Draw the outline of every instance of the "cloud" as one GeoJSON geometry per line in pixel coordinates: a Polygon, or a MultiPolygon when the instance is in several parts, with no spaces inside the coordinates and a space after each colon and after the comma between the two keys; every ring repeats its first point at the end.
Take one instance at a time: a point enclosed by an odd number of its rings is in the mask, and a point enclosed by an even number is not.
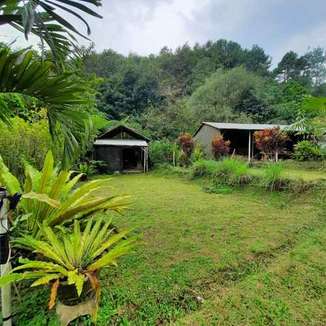
{"type": "MultiPolygon", "coordinates": [[[[300,53],[304,52],[309,46],[319,46],[326,47],[325,30],[326,5],[325,0],[227,0],[103,0],[104,5],[99,11],[104,16],[102,20],[91,17],[87,17],[92,29],[92,38],[98,51],[109,48],[124,54],[132,52],[142,54],[158,53],[163,46],[167,46],[173,49],[187,42],[192,45],[197,42],[204,43],[209,40],[216,40],[222,38],[238,42],[246,48],[258,43],[263,49],[274,58],[274,63],[281,59],[285,52],[291,49],[300,53]]],[[[12,40],[15,35],[20,35],[18,44],[23,41],[23,36],[16,32],[0,29],[0,35],[12,40]]],[[[85,31],[85,27],[80,22],[75,21],[81,31],[85,31]]],[[[88,43],[81,40],[82,45],[88,43]]]]}
{"type": "Polygon", "coordinates": [[[97,49],[101,50],[107,48],[112,48],[127,55],[130,52],[135,52],[141,54],[148,54],[159,51],[164,45],[174,48],[188,41],[192,37],[186,29],[185,20],[190,16],[192,11],[198,4],[198,0],[161,0],[151,1],[147,0],[135,1],[128,0],[124,2],[120,1],[108,1],[103,7],[101,11],[105,18],[100,22],[94,20],[92,25],[93,37],[97,49]]]}

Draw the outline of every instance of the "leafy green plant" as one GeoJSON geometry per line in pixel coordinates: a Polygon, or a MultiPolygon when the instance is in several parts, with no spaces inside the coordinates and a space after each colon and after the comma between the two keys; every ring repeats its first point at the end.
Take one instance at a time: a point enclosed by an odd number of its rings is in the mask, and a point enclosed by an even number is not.
{"type": "Polygon", "coordinates": [[[88,36],[91,31],[87,22],[80,14],[86,14],[101,18],[101,16],[91,9],[91,5],[98,7],[101,5],[101,0],[85,0],[81,1],[59,0],[55,2],[48,0],[26,0],[28,1],[18,0],[14,1],[8,0],[0,1],[0,25],[7,24],[15,28],[20,32],[24,33],[26,40],[31,33],[38,36],[42,41],[47,43],[53,54],[56,59],[60,58],[60,62],[64,60],[67,53],[72,47],[76,47],[77,40],[73,34],[78,35],[87,39],[87,37],[83,34],[67,20],[66,16],[62,16],[57,10],[61,10],[67,15],[73,16],[85,25],[88,36]]]}
{"type": "Polygon", "coordinates": [[[173,153],[174,147],[173,143],[170,142],[166,140],[162,140],[158,141],[154,141],[150,143],[149,149],[149,153],[150,159],[153,165],[166,164],[164,163],[172,164],[173,162],[173,153]]]}
{"type": "Polygon", "coordinates": [[[98,273],[101,269],[110,265],[115,265],[118,258],[128,253],[134,245],[136,239],[134,237],[127,239],[125,238],[129,231],[116,232],[112,226],[111,221],[106,222],[101,218],[96,220],[90,219],[83,228],[80,222],[75,220],[72,232],[62,227],[58,229],[56,234],[50,226],[44,226],[41,228],[42,240],[37,239],[30,235],[26,235],[15,240],[15,245],[24,249],[32,251],[37,254],[38,260],[20,259],[20,265],[12,270],[10,273],[0,278],[0,286],[13,282],[32,279],[35,280],[31,285],[32,287],[42,285],[51,284],[51,292],[49,306],[50,310],[55,305],[58,289],[63,286],[75,286],[75,292],[68,300],[74,300],[82,295],[83,290],[87,289],[86,285],[88,281],[98,301],[99,298],[100,288],[98,277],[98,273]]]}
{"type": "Polygon", "coordinates": [[[96,172],[96,168],[95,170],[94,166],[87,162],[83,162],[78,165],[78,171],[83,174],[87,177],[95,174],[96,172]]]}
{"type": "Polygon", "coordinates": [[[13,115],[13,111],[10,104],[13,96],[21,101],[25,103],[29,100],[33,99],[37,107],[45,108],[48,121],[50,134],[55,138],[62,136],[64,140],[63,164],[67,166],[82,152],[86,151],[90,141],[94,136],[94,129],[89,116],[90,115],[81,109],[90,103],[90,98],[84,94],[90,88],[86,80],[78,78],[75,74],[69,73],[55,74],[53,64],[50,60],[41,61],[34,52],[25,50],[12,52],[7,48],[2,48],[0,51],[0,120],[10,125],[10,119],[13,115]]]}
{"type": "Polygon", "coordinates": [[[295,160],[302,161],[306,161],[321,160],[323,155],[322,156],[322,152],[321,147],[316,144],[308,140],[304,140],[302,141],[297,143],[294,147],[294,152],[293,156],[295,160]]]}
{"type": "Polygon", "coordinates": [[[55,149],[54,156],[56,161],[60,160],[60,154],[62,154],[62,147],[60,143],[56,141],[56,147],[51,137],[48,128],[48,123],[46,119],[42,118],[39,119],[30,123],[18,117],[15,117],[10,120],[10,126],[0,121],[0,154],[6,164],[11,172],[20,179],[22,179],[24,174],[24,161],[27,161],[34,165],[38,169],[42,168],[45,157],[48,151],[53,148],[55,149]]]}
{"type": "Polygon", "coordinates": [[[52,153],[48,152],[44,164],[43,169],[39,171],[26,162],[25,165],[25,179],[22,184],[8,169],[0,157],[0,184],[6,187],[10,194],[21,193],[25,194],[24,199],[20,201],[18,208],[22,214],[20,228],[25,227],[32,236],[39,237],[41,224],[48,226],[54,226],[62,224],[77,218],[81,219],[95,213],[109,210],[120,212],[124,210],[128,205],[128,196],[117,196],[113,195],[110,187],[110,180],[106,178],[86,182],[75,188],[82,175],[81,173],[71,179],[72,171],[60,170],[54,166],[54,162],[52,153]]]}
{"type": "Polygon", "coordinates": [[[271,163],[264,169],[264,173],[262,178],[261,181],[263,187],[271,191],[280,190],[286,189],[288,185],[288,180],[287,180],[282,176],[283,174],[284,169],[281,163],[271,163]]]}
{"type": "Polygon", "coordinates": [[[212,177],[216,172],[219,166],[219,162],[217,162],[213,160],[199,160],[195,162],[194,162],[191,168],[191,173],[192,177],[212,177]]]}
{"type": "Polygon", "coordinates": [[[196,144],[194,150],[192,154],[192,161],[195,162],[200,161],[198,160],[203,160],[205,157],[205,155],[202,148],[199,144],[196,144]]]}
{"type": "Polygon", "coordinates": [[[236,186],[246,184],[250,182],[251,178],[249,174],[249,169],[247,163],[242,161],[228,158],[218,162],[217,168],[214,175],[215,182],[231,186],[236,186]]]}

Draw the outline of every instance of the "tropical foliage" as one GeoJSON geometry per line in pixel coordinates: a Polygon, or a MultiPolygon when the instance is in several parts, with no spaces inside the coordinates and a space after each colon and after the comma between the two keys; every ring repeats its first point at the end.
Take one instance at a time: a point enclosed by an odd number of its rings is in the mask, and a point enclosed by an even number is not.
{"type": "Polygon", "coordinates": [[[176,146],[171,142],[167,140],[162,140],[160,141],[154,141],[150,143],[149,152],[151,163],[155,165],[167,163],[168,164],[172,164],[173,162],[173,157],[176,150],[176,146]]]}
{"type": "Polygon", "coordinates": [[[228,140],[224,140],[223,135],[217,135],[213,138],[212,143],[212,152],[215,159],[218,159],[223,156],[227,155],[230,151],[230,146],[231,142],[228,140]]]}
{"type": "Polygon", "coordinates": [[[303,140],[303,141],[297,143],[294,147],[294,152],[293,156],[296,160],[301,161],[306,161],[319,160],[323,158],[323,154],[321,149],[319,145],[311,141],[307,140],[303,140]]]}
{"type": "Polygon", "coordinates": [[[60,161],[63,152],[62,147],[62,142],[58,138],[56,142],[50,136],[47,119],[41,117],[33,121],[29,122],[19,117],[15,117],[10,120],[10,125],[0,122],[0,154],[4,162],[12,173],[20,178],[24,175],[24,160],[29,162],[38,169],[42,168],[47,152],[52,149],[56,162],[60,161]]]}
{"type": "Polygon", "coordinates": [[[84,24],[88,36],[91,32],[90,26],[81,14],[85,14],[101,18],[100,15],[90,8],[93,6],[98,8],[101,4],[102,0],[57,0],[53,1],[47,0],[5,0],[0,2],[0,25],[9,24],[19,31],[24,33],[26,40],[31,33],[36,35],[50,47],[55,58],[62,63],[65,57],[76,45],[77,40],[74,35],[78,35],[87,39],[86,35],[81,33],[78,28],[73,26],[65,17],[59,14],[57,10],[60,10],[70,17],[76,18],[84,24]]]}
{"type": "Polygon", "coordinates": [[[81,109],[88,104],[89,98],[84,96],[88,86],[86,81],[80,79],[71,73],[55,74],[53,68],[53,63],[49,61],[42,61],[38,59],[33,51],[19,51],[13,52],[6,48],[0,49],[0,119],[9,124],[12,116],[17,113],[13,108],[12,98],[14,97],[19,100],[32,110],[36,108],[27,106],[32,99],[37,108],[45,108],[48,120],[50,132],[54,138],[63,135],[65,141],[64,143],[63,163],[66,167],[80,152],[84,150],[88,141],[93,135],[92,125],[88,114],[81,109]]]}
{"type": "Polygon", "coordinates": [[[75,187],[82,175],[82,173],[72,177],[73,171],[60,170],[54,166],[54,161],[52,153],[50,151],[45,158],[43,169],[39,171],[26,162],[25,165],[25,180],[21,183],[8,169],[0,159],[0,184],[6,187],[10,194],[20,193],[24,194],[24,198],[20,202],[18,207],[22,214],[22,216],[18,214],[20,221],[15,223],[21,231],[24,230],[36,238],[41,236],[40,229],[41,225],[49,226],[51,227],[69,222],[74,219],[81,219],[90,216],[95,213],[110,210],[121,213],[128,205],[128,196],[114,196],[110,187],[110,180],[106,178],[102,179],[94,180],[82,184],[78,187],[75,187]]]}
{"type": "Polygon", "coordinates": [[[276,128],[267,129],[255,132],[254,137],[256,146],[262,153],[266,157],[273,157],[277,162],[278,158],[278,155],[284,152],[285,148],[286,141],[289,139],[286,133],[280,130],[277,126],[276,128]]]}
{"type": "Polygon", "coordinates": [[[16,240],[14,245],[31,251],[37,254],[38,260],[20,259],[20,265],[12,270],[12,272],[0,278],[0,286],[16,281],[26,280],[31,279],[35,281],[30,285],[33,286],[51,284],[51,295],[49,303],[50,310],[55,304],[58,288],[63,285],[74,285],[78,296],[81,296],[85,283],[89,281],[98,301],[100,292],[98,276],[98,271],[107,266],[117,264],[117,259],[130,251],[135,242],[135,238],[125,239],[129,231],[116,232],[112,226],[111,221],[89,219],[86,225],[82,225],[79,221],[75,220],[72,232],[62,227],[55,233],[51,227],[45,226],[41,227],[42,240],[36,239],[30,235],[26,235],[16,240]]]}
{"type": "Polygon", "coordinates": [[[190,164],[190,160],[195,146],[194,141],[190,133],[181,133],[178,139],[178,143],[180,147],[182,152],[179,159],[180,159],[180,164],[182,165],[186,165],[186,166],[190,164]]]}
{"type": "MultiPolygon", "coordinates": [[[[111,119],[119,120],[128,118],[128,123],[136,123],[149,133],[150,138],[158,140],[167,138],[173,142],[181,132],[194,132],[201,122],[206,121],[243,122],[289,124],[295,121],[299,111],[305,104],[305,99],[311,95],[321,97],[326,95],[326,59],[325,52],[322,48],[311,49],[305,54],[301,56],[297,54],[295,60],[282,59],[279,67],[273,71],[271,67],[271,59],[263,49],[257,46],[245,49],[235,42],[224,40],[218,40],[192,46],[186,44],[173,51],[164,47],[158,55],[142,56],[132,54],[124,56],[110,49],[97,54],[92,48],[84,58],[86,74],[94,73],[103,79],[99,87],[98,108],[111,119]]],[[[317,103],[312,103],[315,109],[317,103]]],[[[274,62],[275,67],[279,64],[274,62]]]]}

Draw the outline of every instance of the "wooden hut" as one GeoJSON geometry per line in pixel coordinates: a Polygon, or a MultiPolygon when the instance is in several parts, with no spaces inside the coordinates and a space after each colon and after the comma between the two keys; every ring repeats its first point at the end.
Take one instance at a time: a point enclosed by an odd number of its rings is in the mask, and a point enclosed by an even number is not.
{"type": "Polygon", "coordinates": [[[148,159],[149,161],[148,149],[149,139],[136,131],[123,125],[119,125],[106,131],[97,138],[94,144],[93,158],[98,161],[102,161],[106,163],[108,172],[148,172],[148,159]]]}

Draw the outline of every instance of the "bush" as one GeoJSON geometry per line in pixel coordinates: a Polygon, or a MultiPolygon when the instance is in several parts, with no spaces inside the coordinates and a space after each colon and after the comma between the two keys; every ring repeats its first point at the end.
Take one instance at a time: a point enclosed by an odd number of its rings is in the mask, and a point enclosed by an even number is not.
{"type": "Polygon", "coordinates": [[[150,159],[153,165],[166,164],[172,164],[173,162],[173,154],[175,149],[175,145],[172,143],[168,141],[163,140],[161,141],[155,141],[150,143],[149,149],[149,153],[150,159]]]}
{"type": "Polygon", "coordinates": [[[212,143],[212,152],[215,159],[218,159],[230,153],[230,146],[231,142],[228,140],[229,141],[225,141],[222,135],[217,135],[213,138],[212,143]]]}
{"type": "MultiPolygon", "coordinates": [[[[48,129],[48,122],[44,119],[31,123],[29,123],[18,117],[11,119],[11,126],[8,126],[3,123],[0,123],[0,154],[3,160],[13,174],[21,179],[24,174],[24,161],[27,161],[37,168],[40,169],[43,165],[46,154],[49,149],[54,149],[54,144],[50,136],[48,129]]],[[[58,153],[62,153],[62,150],[58,148],[54,154],[58,162],[59,157],[58,153]]]]}
{"type": "Polygon", "coordinates": [[[191,176],[194,177],[213,177],[216,172],[218,168],[219,162],[217,162],[213,160],[199,160],[193,163],[191,170],[191,176]]]}
{"type": "Polygon", "coordinates": [[[297,143],[294,147],[294,152],[293,156],[295,160],[302,161],[308,161],[321,160],[323,155],[320,146],[307,140],[303,140],[303,141],[297,143]]]}
{"type": "Polygon", "coordinates": [[[278,155],[285,152],[285,145],[288,138],[287,134],[278,128],[273,128],[254,132],[254,137],[256,146],[261,152],[265,158],[275,158],[275,161],[278,161],[278,155]]]}
{"type": "Polygon", "coordinates": [[[191,158],[194,148],[194,142],[192,137],[191,134],[187,133],[184,133],[180,135],[178,139],[178,144],[179,144],[182,151],[182,153],[180,156],[180,164],[183,166],[189,166],[191,162],[191,158]]]}
{"type": "Polygon", "coordinates": [[[86,177],[86,178],[91,176],[97,174],[103,173],[107,168],[107,163],[103,161],[89,160],[91,161],[87,161],[81,162],[78,164],[77,169],[80,173],[83,173],[86,177]]]}
{"type": "Polygon", "coordinates": [[[202,148],[199,144],[196,144],[194,150],[192,154],[192,161],[195,162],[201,160],[203,160],[205,157],[205,155],[202,148]]]}
{"type": "Polygon", "coordinates": [[[271,191],[276,191],[283,190],[287,189],[289,185],[289,181],[282,176],[283,174],[284,169],[282,165],[278,163],[272,163],[274,164],[270,164],[265,168],[261,183],[263,187],[271,191]]]}
{"type": "Polygon", "coordinates": [[[242,161],[228,158],[222,161],[218,162],[217,169],[215,173],[215,182],[231,186],[235,186],[247,184],[251,181],[251,177],[249,174],[249,169],[247,163],[242,161]]]}

